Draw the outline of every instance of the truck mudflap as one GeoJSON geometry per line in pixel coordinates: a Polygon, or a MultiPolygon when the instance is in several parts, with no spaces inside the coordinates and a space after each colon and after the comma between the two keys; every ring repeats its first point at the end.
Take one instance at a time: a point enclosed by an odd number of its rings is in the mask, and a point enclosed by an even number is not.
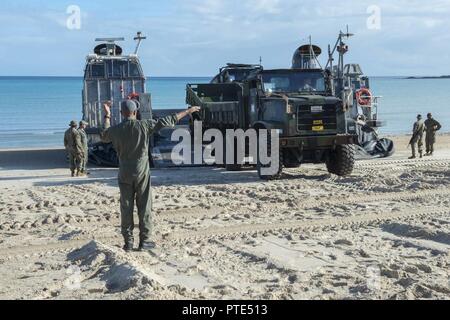
{"type": "Polygon", "coordinates": [[[315,136],[307,137],[309,136],[299,137],[284,137],[280,138],[280,147],[285,148],[299,148],[303,150],[320,149],[328,149],[338,145],[357,144],[358,140],[357,135],[325,135],[323,136],[315,136]]]}

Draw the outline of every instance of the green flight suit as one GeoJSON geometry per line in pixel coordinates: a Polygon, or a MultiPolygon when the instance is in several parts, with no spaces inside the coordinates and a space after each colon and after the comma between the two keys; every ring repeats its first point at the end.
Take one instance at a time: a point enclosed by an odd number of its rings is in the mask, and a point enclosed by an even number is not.
{"type": "Polygon", "coordinates": [[[423,153],[423,137],[425,130],[425,126],[423,121],[421,120],[420,120],[414,123],[413,132],[413,138],[411,142],[413,158],[414,157],[416,156],[416,144],[420,155],[424,154],[423,153]]]}
{"type": "Polygon", "coordinates": [[[149,146],[151,135],[166,127],[173,127],[177,122],[177,115],[171,115],[157,121],[151,120],[136,120],[128,119],[116,126],[110,128],[110,120],[105,118],[105,128],[101,135],[102,141],[106,143],[112,143],[119,157],[119,174],[118,178],[121,197],[120,201],[121,205],[121,229],[126,242],[133,239],[134,221],[133,217],[134,205],[136,203],[139,219],[140,241],[147,241],[151,235],[152,229],[151,200],[152,202],[151,191],[149,152],[149,146]]]}
{"type": "Polygon", "coordinates": [[[80,133],[81,141],[83,152],[83,157],[81,165],[81,172],[85,173],[87,170],[87,166],[89,154],[88,145],[88,138],[86,133],[84,129],[78,129],[79,133],[80,133]]]}
{"type": "Polygon", "coordinates": [[[64,145],[69,156],[70,168],[73,174],[76,170],[80,171],[83,159],[83,152],[81,138],[80,134],[76,128],[70,128],[65,132],[64,139],[64,145]]]}
{"type": "Polygon", "coordinates": [[[440,130],[442,127],[440,123],[434,119],[428,119],[425,121],[426,133],[426,150],[427,154],[433,154],[434,152],[434,145],[436,142],[436,132],[440,130]]]}

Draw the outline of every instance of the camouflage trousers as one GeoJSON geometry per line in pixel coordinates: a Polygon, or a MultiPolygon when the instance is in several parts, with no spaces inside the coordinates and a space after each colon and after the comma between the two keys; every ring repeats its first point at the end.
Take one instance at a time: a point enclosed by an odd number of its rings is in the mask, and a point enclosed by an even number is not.
{"type": "Polygon", "coordinates": [[[151,190],[150,171],[133,179],[119,179],[121,214],[121,230],[125,241],[129,241],[133,239],[134,223],[134,207],[136,203],[138,217],[139,219],[140,241],[147,241],[151,235],[152,227],[152,201],[151,190]]]}
{"type": "Polygon", "coordinates": [[[82,156],[81,164],[80,167],[80,171],[82,172],[86,172],[87,170],[87,166],[89,158],[88,157],[88,151],[85,151],[83,155],[82,156]]]}
{"type": "Polygon", "coordinates": [[[419,154],[423,154],[423,145],[424,145],[423,141],[423,137],[418,137],[413,141],[411,147],[412,145],[412,155],[415,156],[416,156],[416,149],[417,151],[418,149],[419,154]],[[417,147],[417,149],[415,148],[417,147]]]}
{"type": "Polygon", "coordinates": [[[70,152],[69,154],[70,170],[73,172],[75,172],[75,170],[80,171],[81,169],[82,164],[84,160],[84,158],[83,154],[76,153],[70,152]]]}

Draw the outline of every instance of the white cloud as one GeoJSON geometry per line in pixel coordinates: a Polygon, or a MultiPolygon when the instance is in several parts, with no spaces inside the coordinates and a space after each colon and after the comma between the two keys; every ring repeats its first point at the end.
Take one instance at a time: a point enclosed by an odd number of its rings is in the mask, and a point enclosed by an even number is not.
{"type": "MultiPolygon", "coordinates": [[[[214,73],[219,66],[229,61],[256,62],[262,54],[267,67],[279,67],[288,66],[294,49],[311,34],[314,41],[325,49],[327,44],[334,42],[337,33],[347,25],[357,35],[348,42],[352,48],[347,59],[360,62],[368,73],[391,74],[396,72],[391,63],[397,65],[397,69],[417,75],[419,57],[429,51],[427,62],[430,73],[450,73],[450,69],[443,72],[439,53],[450,52],[450,41],[444,30],[450,30],[450,0],[431,0],[426,2],[417,0],[362,0],[358,2],[347,0],[338,1],[292,0],[173,0],[175,5],[168,11],[153,15],[149,7],[155,4],[140,3],[141,11],[128,15],[121,15],[116,7],[113,17],[106,13],[100,4],[93,6],[81,5],[83,16],[83,25],[80,31],[68,32],[65,26],[65,7],[61,4],[61,10],[50,8],[23,10],[8,10],[7,6],[0,9],[0,18],[4,26],[0,31],[0,37],[7,40],[9,51],[15,52],[10,64],[2,69],[16,70],[18,65],[24,65],[21,55],[26,41],[36,50],[50,53],[57,49],[67,61],[56,67],[59,73],[72,73],[81,71],[84,56],[90,49],[96,36],[125,36],[129,39],[136,31],[141,30],[149,36],[149,40],[142,45],[142,59],[151,74],[168,75],[206,75],[214,73]],[[381,30],[368,30],[366,26],[367,8],[374,4],[381,8],[382,21],[381,30]],[[79,65],[67,58],[79,58],[79,65]]],[[[37,70],[36,66],[30,62],[23,70],[37,70]]],[[[126,51],[134,47],[130,41],[124,44],[126,51]]],[[[52,61],[42,62],[52,65],[52,61]]]]}
{"type": "Polygon", "coordinates": [[[264,14],[281,14],[282,12],[281,5],[281,1],[279,0],[248,0],[246,4],[247,7],[252,11],[264,14]]]}

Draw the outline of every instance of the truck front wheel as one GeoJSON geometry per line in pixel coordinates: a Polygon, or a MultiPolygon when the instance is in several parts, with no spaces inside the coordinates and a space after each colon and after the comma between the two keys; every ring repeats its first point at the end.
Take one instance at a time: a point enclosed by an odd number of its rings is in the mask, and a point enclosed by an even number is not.
{"type": "Polygon", "coordinates": [[[331,152],[327,160],[327,166],[328,172],[340,176],[347,176],[351,174],[354,170],[355,158],[356,150],[354,145],[338,145],[335,150],[331,152]]]}

